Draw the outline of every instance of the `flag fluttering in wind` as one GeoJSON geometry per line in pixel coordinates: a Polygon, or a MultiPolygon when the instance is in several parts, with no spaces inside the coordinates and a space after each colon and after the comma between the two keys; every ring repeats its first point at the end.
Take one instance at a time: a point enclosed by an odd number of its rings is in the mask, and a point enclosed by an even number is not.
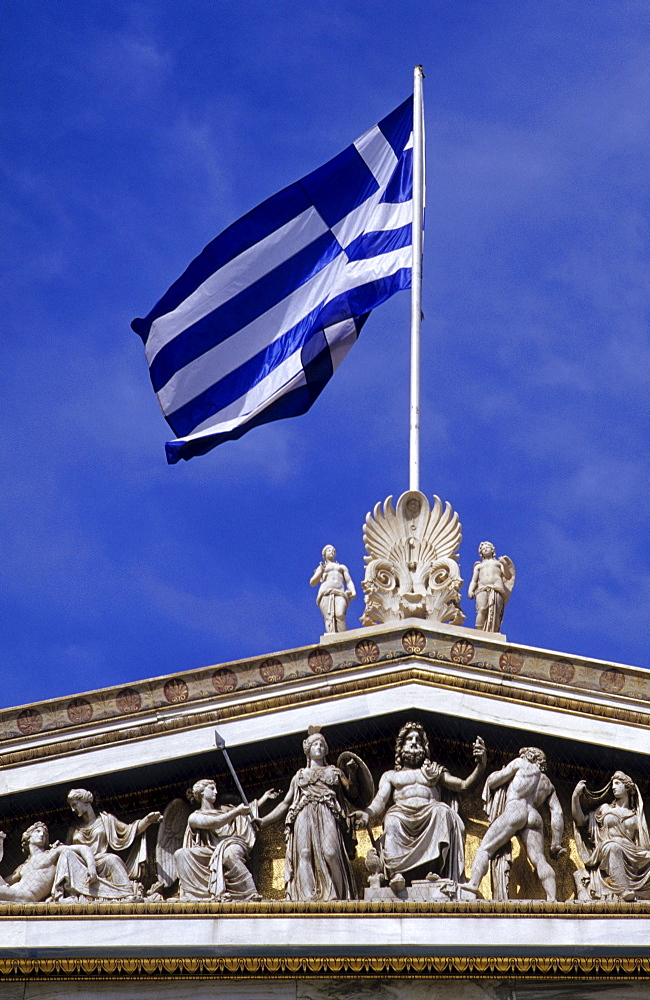
{"type": "Polygon", "coordinates": [[[399,290],[412,286],[413,102],[411,97],[332,160],[258,206],[213,240],[169,289],[145,319],[135,319],[131,325],[144,342],[151,380],[164,415],[177,438],[165,445],[169,463],[203,454],[224,441],[237,438],[256,425],[307,412],[355,341],[371,310],[399,290]]]}

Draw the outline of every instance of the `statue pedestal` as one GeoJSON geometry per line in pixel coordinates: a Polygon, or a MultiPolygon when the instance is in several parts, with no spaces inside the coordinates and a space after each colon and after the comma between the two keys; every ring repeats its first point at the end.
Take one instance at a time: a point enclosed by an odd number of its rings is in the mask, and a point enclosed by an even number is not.
{"type": "Polygon", "coordinates": [[[452,880],[435,877],[418,880],[414,880],[410,886],[396,892],[389,886],[373,888],[369,887],[364,890],[364,902],[394,902],[398,900],[407,902],[432,903],[464,901],[474,902],[482,897],[471,892],[452,880]]]}
{"type": "Polygon", "coordinates": [[[346,639],[360,639],[378,634],[384,634],[390,629],[417,629],[438,634],[443,636],[456,635],[475,641],[481,638],[488,638],[492,641],[507,643],[507,638],[505,634],[488,632],[469,627],[452,625],[429,619],[410,617],[412,618],[398,619],[382,624],[371,626],[364,626],[339,632],[321,634],[319,645],[326,645],[346,639]]]}

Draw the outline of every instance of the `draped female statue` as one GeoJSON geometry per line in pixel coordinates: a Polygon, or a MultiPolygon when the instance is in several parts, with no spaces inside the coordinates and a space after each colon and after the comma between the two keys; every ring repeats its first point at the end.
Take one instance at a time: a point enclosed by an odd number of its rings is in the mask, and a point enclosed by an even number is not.
{"type": "Polygon", "coordinates": [[[252,901],[261,899],[247,863],[256,838],[260,807],[279,794],[272,788],[248,805],[214,807],[217,797],[216,783],[211,779],[200,779],[188,793],[188,798],[200,807],[188,816],[182,847],[174,852],[174,866],[179,879],[181,899],[224,901],[229,900],[252,901]]]}
{"type": "Polygon", "coordinates": [[[615,771],[606,787],[591,793],[583,779],[577,784],[572,797],[572,812],[575,823],[576,843],[585,866],[591,875],[591,898],[617,896],[628,901],[638,898],[650,898],[650,837],[644,813],[643,801],[636,783],[623,771],[615,771]]]}
{"type": "MultiPolygon", "coordinates": [[[[302,742],[307,764],[294,775],[286,796],[274,810],[261,820],[262,828],[275,821],[284,819],[286,844],[285,867],[285,890],[287,899],[297,901],[320,901],[354,899],[357,895],[350,864],[355,848],[350,817],[353,807],[350,802],[357,797],[359,785],[366,783],[365,765],[350,752],[340,755],[336,766],[326,762],[329,749],[323,734],[315,730],[302,742]],[[356,779],[360,769],[364,771],[362,783],[356,779]]],[[[368,771],[367,780],[372,781],[368,771]]]]}
{"type": "Polygon", "coordinates": [[[71,845],[89,847],[95,861],[96,877],[90,880],[87,860],[79,853],[72,851],[62,853],[58,861],[53,890],[53,898],[72,896],[85,901],[107,899],[136,899],[141,891],[136,881],[146,860],[146,844],[142,835],[150,825],[159,823],[163,816],[158,812],[151,812],[141,819],[130,823],[124,823],[108,812],[95,812],[93,793],[84,789],[71,789],[67,798],[72,810],[79,819],[79,823],[72,829],[68,839],[71,845]],[[123,851],[131,849],[125,863],[114,851],[123,851]]]}

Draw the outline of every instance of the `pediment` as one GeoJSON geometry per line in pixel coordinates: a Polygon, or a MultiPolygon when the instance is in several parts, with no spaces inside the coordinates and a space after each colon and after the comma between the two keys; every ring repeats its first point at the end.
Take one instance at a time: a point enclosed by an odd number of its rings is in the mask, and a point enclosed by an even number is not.
{"type": "MultiPolygon", "coordinates": [[[[381,820],[358,832],[357,857],[352,863],[357,898],[316,904],[284,900],[284,825],[278,823],[260,832],[250,863],[262,900],[250,902],[186,902],[173,885],[151,900],[100,902],[72,906],[65,900],[27,905],[1,904],[0,918],[7,933],[27,916],[72,918],[76,927],[94,913],[120,921],[137,911],[168,920],[160,934],[141,923],[132,925],[138,945],[173,953],[172,933],[186,937],[171,917],[197,917],[194,931],[205,948],[214,918],[236,917],[238,930],[222,928],[223,948],[233,950],[246,913],[269,948],[327,951],[330,933],[321,927],[315,937],[300,917],[317,904],[338,941],[359,935],[371,951],[378,927],[369,916],[383,913],[388,942],[407,937],[418,955],[431,935],[431,919],[437,918],[438,953],[467,947],[462,921],[469,918],[483,948],[519,948],[528,955],[539,952],[540,915],[562,915],[563,927],[575,944],[583,933],[581,921],[589,912],[605,924],[589,924],[601,941],[626,940],[622,928],[612,930],[622,911],[635,916],[635,949],[650,929],[650,901],[595,900],[576,911],[574,872],[582,865],[570,817],[572,792],[581,777],[593,788],[602,788],[615,770],[626,771],[646,793],[650,682],[642,669],[521,646],[475,630],[413,621],[324,637],[315,645],[63,699],[1,712],[0,827],[7,832],[2,874],[21,862],[20,834],[38,819],[48,824],[51,841],[68,839],[72,819],[66,797],[71,788],[90,789],[105,811],[128,823],[185,798],[186,790],[201,778],[214,778],[224,806],[240,800],[215,734],[222,738],[249,800],[276,786],[284,795],[304,762],[303,741],[309,726],[323,729],[334,763],[342,751],[352,751],[366,763],[376,783],[394,764],[395,736],[406,721],[418,722],[429,735],[432,759],[463,780],[473,769],[472,744],[479,735],[488,747],[488,775],[516,758],[522,746],[536,745],[546,753],[549,777],[555,787],[564,817],[566,855],[555,863],[558,902],[548,904],[535,873],[515,837],[509,901],[503,902],[485,901],[368,897],[365,857],[383,830],[381,820]],[[498,912],[518,920],[489,931],[484,921],[498,912]]],[[[458,799],[468,871],[489,825],[481,799],[482,780],[458,799]]],[[[156,880],[156,825],[144,834],[149,859],[142,873],[145,894],[156,880]]],[[[565,946],[554,938],[554,955],[565,946]]]]}

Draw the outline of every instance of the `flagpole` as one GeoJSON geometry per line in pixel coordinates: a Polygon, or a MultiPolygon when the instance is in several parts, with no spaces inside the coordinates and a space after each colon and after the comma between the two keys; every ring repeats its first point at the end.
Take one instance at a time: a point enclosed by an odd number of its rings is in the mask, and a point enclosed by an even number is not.
{"type": "Polygon", "coordinates": [[[413,169],[412,262],[411,311],[411,360],[410,383],[410,436],[409,459],[409,490],[419,490],[419,458],[420,449],[419,432],[420,410],[420,342],[422,274],[424,184],[424,138],[423,93],[422,83],[424,76],[422,66],[418,65],[414,70],[413,141],[413,169]]]}

